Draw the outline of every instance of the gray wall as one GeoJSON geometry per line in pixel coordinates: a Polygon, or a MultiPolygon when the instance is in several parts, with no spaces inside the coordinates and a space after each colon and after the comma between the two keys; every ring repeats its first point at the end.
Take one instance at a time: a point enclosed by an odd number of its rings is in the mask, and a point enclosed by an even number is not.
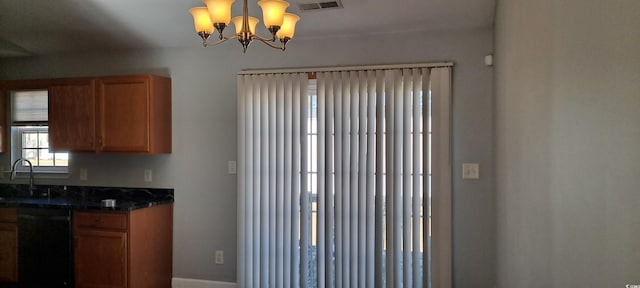
{"type": "Polygon", "coordinates": [[[498,0],[496,27],[496,142],[498,287],[623,287],[627,284],[640,284],[640,250],[637,245],[640,235],[640,151],[640,2],[633,0],[544,0],[538,1],[516,0],[498,0]]]}
{"type": "MultiPolygon", "coordinates": [[[[339,38],[295,39],[284,54],[255,42],[243,56],[238,43],[229,43],[206,49],[199,47],[199,42],[194,35],[192,48],[98,54],[69,55],[0,60],[0,79],[14,79],[144,73],[153,73],[171,76],[173,83],[173,154],[158,156],[121,156],[84,154],[72,155],[72,177],[62,182],[71,184],[174,187],[176,195],[174,226],[174,276],[179,277],[235,282],[236,224],[236,177],[226,173],[226,161],[236,159],[236,74],[240,69],[253,68],[301,67],[454,61],[453,92],[454,103],[453,136],[454,169],[453,198],[454,280],[456,287],[493,287],[495,280],[495,196],[493,189],[493,70],[483,64],[483,57],[493,51],[493,32],[488,28],[479,30],[377,35],[366,38],[343,37],[339,38]],[[462,182],[460,172],[461,162],[476,162],[481,164],[482,180],[462,182]],[[224,249],[226,261],[224,265],[214,265],[215,249],[224,249]],[[142,182],[144,168],[154,169],[154,182],[150,184],[142,182]],[[77,176],[80,166],[88,169],[90,181],[80,182],[77,176]]],[[[8,156],[2,156],[0,165],[8,166],[8,156]]]]}

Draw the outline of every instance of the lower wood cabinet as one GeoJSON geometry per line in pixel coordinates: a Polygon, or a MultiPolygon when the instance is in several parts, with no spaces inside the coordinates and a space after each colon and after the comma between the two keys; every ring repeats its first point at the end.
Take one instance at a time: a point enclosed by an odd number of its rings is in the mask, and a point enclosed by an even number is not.
{"type": "Polygon", "coordinates": [[[172,205],[168,204],[126,212],[110,212],[78,211],[74,212],[75,270],[75,288],[96,288],[100,287],[121,288],[170,288],[172,275],[172,228],[173,218],[172,205]]]}
{"type": "Polygon", "coordinates": [[[76,287],[127,287],[127,232],[80,229],[75,233],[75,277],[76,287]]]}
{"type": "Polygon", "coordinates": [[[0,282],[17,282],[18,278],[18,242],[17,219],[17,210],[14,208],[0,208],[0,282]]]}

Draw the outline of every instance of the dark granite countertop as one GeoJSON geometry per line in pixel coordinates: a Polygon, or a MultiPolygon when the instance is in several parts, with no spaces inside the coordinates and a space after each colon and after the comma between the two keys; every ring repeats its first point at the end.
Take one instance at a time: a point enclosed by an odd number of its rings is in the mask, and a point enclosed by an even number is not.
{"type": "Polygon", "coordinates": [[[155,188],[100,187],[78,186],[38,185],[35,187],[33,196],[29,195],[28,185],[22,185],[0,184],[0,207],[28,207],[51,208],[65,208],[85,210],[124,211],[130,211],[165,204],[169,204],[174,202],[173,193],[173,189],[155,188]],[[101,201],[106,199],[114,199],[117,203],[112,207],[107,207],[101,201]]]}

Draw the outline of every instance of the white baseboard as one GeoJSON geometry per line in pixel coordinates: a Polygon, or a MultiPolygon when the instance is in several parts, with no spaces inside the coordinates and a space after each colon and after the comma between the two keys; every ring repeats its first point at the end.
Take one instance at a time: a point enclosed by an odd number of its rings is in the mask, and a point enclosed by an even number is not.
{"type": "Polygon", "coordinates": [[[214,281],[194,279],[178,278],[172,278],[172,288],[237,288],[237,283],[227,282],[214,281]]]}

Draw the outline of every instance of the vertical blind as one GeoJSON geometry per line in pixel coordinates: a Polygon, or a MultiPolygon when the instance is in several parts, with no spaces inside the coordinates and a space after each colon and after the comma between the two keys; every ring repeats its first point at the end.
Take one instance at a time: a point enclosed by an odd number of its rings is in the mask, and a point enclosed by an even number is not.
{"type": "Polygon", "coordinates": [[[303,155],[302,151],[307,109],[302,109],[307,102],[307,73],[285,74],[247,75],[238,77],[239,152],[238,187],[239,191],[238,208],[239,225],[238,278],[240,287],[298,287],[301,280],[300,228],[301,197],[305,197],[303,178],[303,155]]]}
{"type": "Polygon", "coordinates": [[[429,199],[431,183],[429,159],[431,127],[437,122],[431,115],[431,107],[443,98],[434,90],[432,78],[440,79],[436,85],[449,83],[450,67],[330,72],[317,73],[316,90],[309,93],[309,80],[306,73],[238,75],[239,150],[238,207],[239,227],[238,280],[240,287],[427,287],[430,277],[429,236],[429,199]]]}

